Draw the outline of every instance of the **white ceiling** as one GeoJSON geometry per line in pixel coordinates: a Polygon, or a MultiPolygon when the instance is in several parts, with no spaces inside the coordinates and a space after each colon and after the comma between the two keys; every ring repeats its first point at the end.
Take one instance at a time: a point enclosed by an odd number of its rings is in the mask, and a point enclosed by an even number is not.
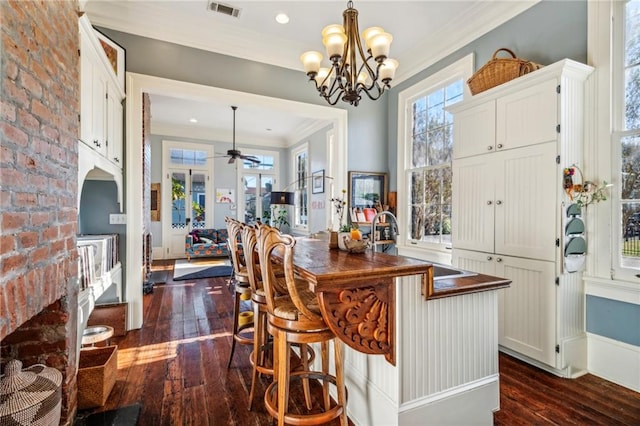
{"type": "MultiPolygon", "coordinates": [[[[323,51],[320,32],[327,24],[342,23],[342,13],[348,2],[331,0],[265,1],[225,0],[220,3],[241,9],[239,19],[206,10],[208,0],[155,0],[88,0],[80,3],[94,25],[288,68],[302,70],[299,56],[306,50],[323,51]],[[278,24],[274,18],[278,12],[286,12],[291,19],[287,25],[278,24]]],[[[381,26],[394,37],[390,55],[401,63],[395,80],[396,84],[535,4],[539,0],[485,0],[357,1],[353,5],[359,12],[360,31],[370,26],[381,26]]],[[[217,135],[231,135],[232,113],[229,102],[197,102],[154,95],[152,99],[152,127],[195,129],[217,135]],[[198,123],[189,123],[189,118],[196,118],[198,123]]],[[[267,108],[244,105],[237,111],[237,141],[242,144],[241,137],[257,141],[268,141],[281,146],[291,144],[291,136],[301,128],[308,127],[310,119],[285,111],[280,112],[267,108]]],[[[310,83],[309,90],[315,90],[310,83]]]]}

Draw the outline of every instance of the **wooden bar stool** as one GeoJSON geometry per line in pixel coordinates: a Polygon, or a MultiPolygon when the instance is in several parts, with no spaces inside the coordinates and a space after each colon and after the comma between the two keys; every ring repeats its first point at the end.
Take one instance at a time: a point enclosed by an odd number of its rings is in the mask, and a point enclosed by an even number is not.
{"type": "Polygon", "coordinates": [[[247,270],[238,242],[242,228],[244,224],[232,218],[226,217],[225,221],[227,225],[229,250],[233,269],[233,277],[232,281],[234,296],[234,311],[232,339],[232,345],[227,368],[230,368],[235,349],[236,343],[248,345],[253,344],[254,336],[247,331],[254,328],[253,320],[241,325],[239,324],[240,312],[240,305],[243,298],[250,298],[251,290],[249,284],[249,278],[247,270]]]}
{"type": "Polygon", "coordinates": [[[259,225],[257,233],[258,251],[267,308],[268,330],[274,337],[274,368],[276,375],[274,381],[265,391],[265,405],[269,413],[278,420],[278,426],[287,423],[297,425],[309,425],[322,424],[339,417],[342,425],[347,426],[346,401],[346,392],[343,373],[343,344],[328,327],[321,315],[316,295],[307,287],[302,289],[296,281],[293,270],[293,248],[295,241],[292,236],[281,234],[278,230],[267,225],[259,225]],[[288,412],[289,387],[291,378],[301,379],[303,383],[306,406],[311,411],[309,379],[321,380],[323,387],[324,411],[319,413],[295,414],[288,412]],[[310,343],[321,343],[322,371],[309,371],[305,346],[310,343]],[[276,250],[283,254],[286,289],[279,295],[276,290],[278,286],[272,262],[272,254],[276,250]],[[289,352],[293,343],[300,344],[303,370],[291,372],[289,352]],[[329,354],[328,347],[331,340],[334,344],[335,375],[329,375],[329,354]],[[329,392],[329,384],[336,385],[338,403],[332,404],[329,392]]]}
{"type": "MultiPolygon", "coordinates": [[[[267,327],[267,309],[265,292],[261,274],[258,254],[256,250],[257,244],[256,232],[257,227],[246,225],[242,228],[241,237],[249,279],[249,283],[252,291],[252,300],[254,311],[254,345],[250,360],[253,368],[252,381],[249,397],[249,411],[251,411],[254,399],[256,382],[258,374],[263,374],[274,377],[273,362],[273,349],[267,327]]],[[[284,271],[281,265],[277,265],[274,272],[276,279],[276,294],[286,294],[286,282],[284,282],[284,271]]],[[[313,362],[316,354],[310,347],[307,351],[307,363],[313,362]]],[[[306,281],[296,278],[298,284],[307,285],[306,281]]]]}

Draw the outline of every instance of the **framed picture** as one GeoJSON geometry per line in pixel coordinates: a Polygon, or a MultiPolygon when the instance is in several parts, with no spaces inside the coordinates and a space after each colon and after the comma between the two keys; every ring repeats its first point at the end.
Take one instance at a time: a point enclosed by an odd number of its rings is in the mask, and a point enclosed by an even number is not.
{"type": "Polygon", "coordinates": [[[348,197],[350,210],[357,207],[362,208],[373,208],[378,202],[383,206],[387,204],[387,173],[349,171],[349,184],[348,197]]]}
{"type": "Polygon", "coordinates": [[[126,52],[124,48],[115,42],[98,30],[94,28],[94,32],[108,60],[122,90],[124,91],[125,85],[125,56],[126,52]]]}
{"type": "Polygon", "coordinates": [[[233,189],[221,188],[217,188],[216,191],[216,203],[221,203],[234,204],[235,202],[235,190],[233,189]]]}
{"type": "Polygon", "coordinates": [[[160,188],[161,188],[160,183],[151,183],[150,194],[150,211],[151,221],[155,222],[160,221],[161,195],[160,188]]]}
{"type": "Polygon", "coordinates": [[[317,171],[312,173],[312,192],[313,194],[320,193],[324,193],[324,168],[323,170],[317,171]]]}

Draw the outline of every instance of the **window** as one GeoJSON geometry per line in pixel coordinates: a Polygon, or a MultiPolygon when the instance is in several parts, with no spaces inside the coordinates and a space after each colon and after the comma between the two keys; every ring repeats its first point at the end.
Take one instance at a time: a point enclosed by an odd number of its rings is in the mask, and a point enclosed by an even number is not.
{"type": "Polygon", "coordinates": [[[256,157],[261,163],[250,162],[246,160],[242,162],[240,205],[242,210],[240,213],[246,223],[254,223],[257,219],[264,223],[270,223],[272,212],[270,201],[270,196],[278,171],[278,163],[279,157],[277,152],[259,151],[250,151],[246,151],[246,155],[256,157]]]}
{"type": "Polygon", "coordinates": [[[462,100],[466,89],[465,81],[472,75],[473,56],[469,55],[450,66],[434,74],[415,86],[408,89],[400,95],[400,104],[405,104],[406,117],[398,122],[405,122],[404,139],[404,185],[407,195],[400,194],[399,206],[405,206],[406,210],[403,216],[408,219],[407,233],[404,237],[412,243],[429,248],[442,249],[451,247],[451,193],[453,137],[452,131],[453,119],[452,115],[446,111],[447,107],[462,100]]]}
{"type": "Polygon", "coordinates": [[[615,2],[618,9],[614,11],[614,27],[613,45],[614,63],[612,77],[614,84],[612,100],[614,114],[613,143],[616,168],[614,176],[618,175],[617,180],[620,184],[616,196],[615,222],[618,226],[617,263],[623,268],[640,269],[640,0],[633,0],[625,2],[615,2]]]}
{"type": "Polygon", "coordinates": [[[295,197],[294,216],[294,227],[300,229],[306,229],[308,224],[308,174],[308,148],[307,144],[305,144],[293,152],[294,188],[295,197]]]}

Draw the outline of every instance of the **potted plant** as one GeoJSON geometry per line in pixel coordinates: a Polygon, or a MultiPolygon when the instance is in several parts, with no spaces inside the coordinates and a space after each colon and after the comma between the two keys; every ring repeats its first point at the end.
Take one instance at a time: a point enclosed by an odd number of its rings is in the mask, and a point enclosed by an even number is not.
{"type": "Polygon", "coordinates": [[[288,221],[288,212],[286,208],[281,207],[275,210],[274,209],[273,222],[273,226],[280,230],[282,230],[283,225],[288,227],[290,225],[288,221]]]}

